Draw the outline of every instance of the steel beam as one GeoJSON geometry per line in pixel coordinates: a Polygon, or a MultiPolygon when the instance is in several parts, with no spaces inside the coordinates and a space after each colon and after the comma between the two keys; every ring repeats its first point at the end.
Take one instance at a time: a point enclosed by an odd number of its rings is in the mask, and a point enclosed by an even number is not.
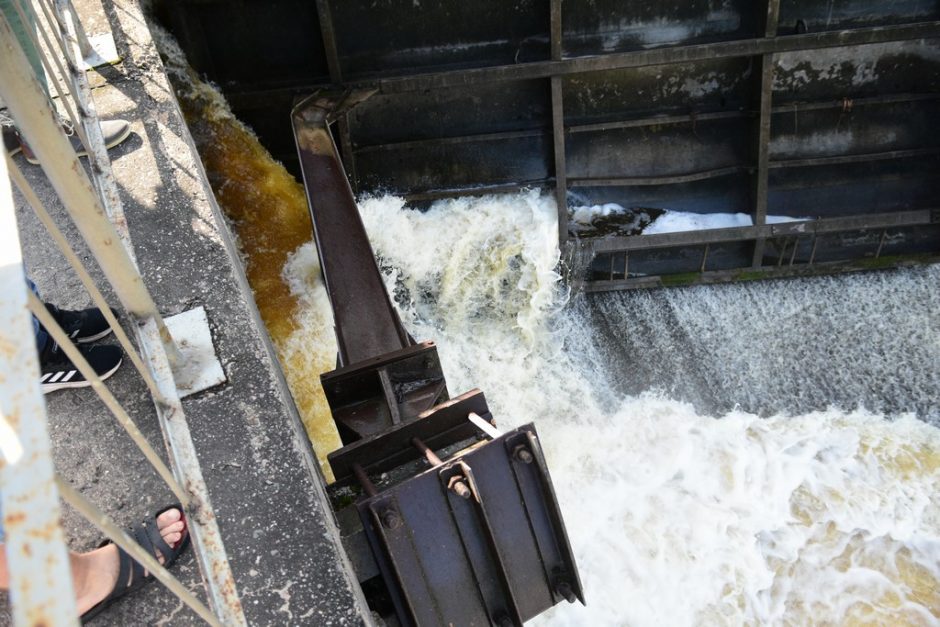
{"type": "MultiPolygon", "coordinates": [[[[752,185],[752,218],[755,225],[764,225],[766,221],[769,191],[769,156],[771,132],[773,80],[775,63],[774,56],[771,52],[760,57],[760,72],[757,82],[757,101],[759,113],[757,124],[753,138],[756,163],[752,185]]],[[[762,4],[764,18],[762,31],[765,38],[776,38],[778,24],[780,0],[765,0],[762,4]]],[[[759,267],[764,256],[765,241],[762,237],[755,240],[752,262],[753,267],[759,267]]]]}
{"type": "MultiPolygon", "coordinates": [[[[557,209],[559,246],[563,251],[568,235],[567,182],[563,88],[562,77],[554,76],[550,80],[553,139],[554,170],[555,176],[555,193],[557,209]]],[[[550,7],[550,23],[551,55],[552,61],[561,61],[563,54],[562,0],[551,0],[550,7]]]]}
{"type": "MultiPolygon", "coordinates": [[[[624,52],[575,57],[565,59],[437,72],[425,72],[416,68],[412,73],[383,79],[358,76],[346,76],[345,86],[360,88],[374,87],[383,93],[396,93],[506,81],[549,78],[554,76],[728,58],[756,56],[808,50],[940,37],[940,20],[909,24],[863,28],[767,38],[754,38],[704,44],[683,45],[624,52]]],[[[233,90],[227,95],[235,107],[250,106],[253,101],[259,107],[268,104],[273,97],[290,98],[299,93],[309,93],[323,87],[322,83],[303,81],[269,90],[233,90]]]]}
{"type": "Polygon", "coordinates": [[[621,237],[597,238],[592,240],[595,253],[605,253],[710,244],[797,234],[817,234],[866,229],[925,225],[933,222],[931,212],[936,210],[928,208],[921,210],[830,218],[815,220],[727,228],[621,237]]]}
{"type": "Polygon", "coordinates": [[[371,86],[383,93],[392,93],[461,86],[500,81],[535,79],[589,72],[602,71],[738,57],[755,56],[816,49],[940,37],[940,20],[920,23],[825,32],[769,38],[765,37],[704,44],[686,45],[529,63],[444,72],[438,72],[390,78],[352,81],[355,86],[371,86]]]}
{"type": "Polygon", "coordinates": [[[342,74],[331,11],[329,3],[329,0],[316,0],[316,6],[328,69],[331,82],[337,85],[342,84],[342,74]]]}

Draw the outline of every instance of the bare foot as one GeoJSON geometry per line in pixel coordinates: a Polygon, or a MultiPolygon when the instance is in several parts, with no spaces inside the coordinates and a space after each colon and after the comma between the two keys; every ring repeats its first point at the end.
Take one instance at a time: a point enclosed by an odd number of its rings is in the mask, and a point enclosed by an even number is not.
{"type": "MultiPolygon", "coordinates": [[[[71,553],[71,561],[78,613],[82,615],[109,595],[116,585],[119,572],[119,558],[118,549],[115,544],[110,544],[84,554],[71,553]]],[[[156,518],[157,527],[163,540],[171,547],[175,548],[185,535],[185,526],[180,509],[170,509],[156,518]]],[[[162,565],[164,556],[157,550],[156,556],[162,565]]]]}

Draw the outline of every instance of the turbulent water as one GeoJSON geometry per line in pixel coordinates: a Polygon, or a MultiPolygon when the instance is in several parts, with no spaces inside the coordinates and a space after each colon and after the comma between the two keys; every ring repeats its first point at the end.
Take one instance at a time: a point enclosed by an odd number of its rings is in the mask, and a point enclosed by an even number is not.
{"type": "MultiPolygon", "coordinates": [[[[402,317],[414,338],[436,340],[452,393],[482,387],[500,426],[537,423],[581,572],[588,605],[561,605],[536,620],[543,625],[850,624],[940,624],[940,431],[929,422],[940,420],[940,310],[936,288],[940,267],[853,276],[568,298],[558,275],[554,200],[535,191],[516,195],[439,202],[426,212],[411,211],[396,197],[364,199],[359,207],[402,317]]],[[[251,135],[229,116],[203,116],[202,144],[212,146],[219,132],[225,158],[206,161],[217,191],[251,181],[293,189],[270,209],[259,197],[239,208],[236,194],[229,196],[255,293],[319,452],[332,447],[321,440],[329,414],[299,382],[329,368],[335,354],[328,312],[312,242],[291,248],[310,233],[268,234],[264,211],[276,210],[281,228],[310,229],[298,216],[297,187],[258,150],[251,135]],[[224,139],[235,128],[247,139],[224,139]]]]}
{"type": "MultiPolygon", "coordinates": [[[[938,267],[826,279],[604,295],[568,302],[557,275],[553,200],[532,192],[523,195],[442,202],[423,213],[407,209],[398,198],[365,199],[359,207],[404,319],[414,337],[437,341],[452,391],[482,387],[500,424],[508,427],[535,420],[542,437],[583,578],[589,606],[561,606],[537,621],[551,625],[668,625],[764,623],[934,624],[940,616],[940,431],[914,416],[937,418],[940,317],[936,293],[938,267]],[[677,391],[705,407],[747,406],[747,410],[698,413],[694,405],[674,400],[677,391]],[[890,418],[858,408],[862,405],[895,413],[890,418]]],[[[308,243],[293,260],[291,274],[315,258],[308,243]]]]}

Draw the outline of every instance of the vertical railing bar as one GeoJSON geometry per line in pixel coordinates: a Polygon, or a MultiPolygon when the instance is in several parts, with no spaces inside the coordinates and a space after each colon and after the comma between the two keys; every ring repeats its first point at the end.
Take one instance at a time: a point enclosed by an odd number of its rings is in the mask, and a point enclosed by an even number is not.
{"type": "MultiPolygon", "coordinates": [[[[41,54],[42,62],[47,71],[47,79],[53,83],[59,99],[66,111],[72,126],[73,131],[77,133],[82,145],[88,147],[88,137],[80,122],[81,118],[81,103],[77,98],[74,91],[64,82],[68,76],[66,69],[62,64],[60,57],[54,53],[53,47],[50,41],[50,33],[60,53],[65,57],[65,43],[62,36],[61,30],[56,30],[58,24],[50,14],[49,9],[41,0],[35,0],[35,4],[40,5],[45,23],[41,24],[37,13],[37,29],[43,38],[50,53],[49,56],[55,64],[58,74],[54,71],[46,54],[41,54]]],[[[22,4],[31,0],[16,0],[22,4]]]]}
{"type": "Polygon", "coordinates": [[[790,257],[788,265],[792,267],[794,263],[795,257],[799,243],[799,236],[793,237],[793,246],[790,257]]]}
{"type": "Polygon", "coordinates": [[[151,574],[209,625],[223,627],[216,616],[161,564],[155,556],[149,553],[129,535],[114,523],[111,518],[102,512],[64,480],[56,474],[55,482],[64,499],[112,541],[143,566],[151,574]]]}
{"type": "Polygon", "coordinates": [[[63,30],[64,51],[76,100],[80,103],[79,111],[81,118],[80,122],[89,141],[86,146],[93,173],[92,178],[103,204],[103,208],[122,239],[132,261],[136,264],[136,259],[126,226],[126,220],[119,192],[113,176],[109,157],[98,119],[96,107],[87,80],[86,73],[78,63],[82,57],[77,33],[83,30],[71,8],[70,0],[53,0],[56,17],[63,30]]]}
{"type": "Polygon", "coordinates": [[[609,280],[613,280],[614,274],[615,257],[614,253],[609,253],[609,280]]]}
{"type": "Polygon", "coordinates": [[[814,234],[813,239],[813,243],[809,260],[807,265],[812,265],[814,262],[817,249],[818,239],[818,235],[814,234]]]}
{"type": "MultiPolygon", "coordinates": [[[[30,0],[13,0],[13,5],[28,35],[40,58],[41,63],[45,69],[47,82],[51,83],[57,94],[57,99],[62,105],[75,130],[84,144],[86,139],[80,126],[78,117],[68,96],[68,92],[60,82],[59,77],[65,77],[66,73],[58,58],[52,54],[52,59],[57,67],[53,67],[52,63],[43,51],[36,31],[38,30],[45,41],[50,52],[54,49],[48,39],[48,35],[42,25],[36,23],[36,28],[30,28],[31,22],[28,18],[22,4],[30,0]],[[58,67],[59,74],[55,73],[58,67]]],[[[53,112],[58,115],[54,105],[52,105],[53,112]]]]}
{"type": "MultiPolygon", "coordinates": [[[[83,115],[82,107],[83,103],[76,92],[74,82],[74,69],[64,67],[59,56],[52,55],[63,81],[69,80],[64,89],[56,88],[65,104],[72,104],[66,97],[69,93],[74,101],[75,112],[70,111],[69,116],[72,122],[74,129],[88,152],[89,148],[88,135],[81,122],[83,115]]],[[[33,0],[34,4],[41,6],[48,28],[52,33],[62,57],[70,67],[68,47],[61,21],[52,15],[50,6],[42,0],[33,0]]],[[[52,51],[45,29],[41,29],[47,46],[52,51]]],[[[19,0],[27,3],[30,0],[19,0]]],[[[58,86],[58,76],[55,82],[58,86]]],[[[50,71],[50,77],[54,74],[50,71]]]]}
{"type": "MultiPolygon", "coordinates": [[[[11,44],[10,54],[0,55],[0,84],[6,88],[0,96],[6,103],[18,126],[30,139],[30,147],[40,161],[46,174],[122,303],[127,311],[140,319],[156,317],[165,328],[156,306],[137,271],[132,255],[125,247],[113,245],[122,240],[115,227],[107,218],[90,180],[70,144],[52,117],[48,115],[49,104],[44,92],[34,78],[24,54],[15,44],[11,44]]],[[[4,19],[0,35],[14,37],[4,19]]],[[[165,337],[171,340],[168,330],[165,337]]]]}
{"type": "Polygon", "coordinates": [[[710,244],[706,243],[704,250],[702,259],[700,267],[700,272],[705,272],[706,264],[710,248],[710,244]]]}
{"type": "Polygon", "coordinates": [[[169,351],[175,350],[171,337],[127,250],[118,244],[121,238],[107,217],[85,171],[51,116],[45,95],[32,73],[24,53],[13,43],[14,37],[5,19],[0,19],[0,92],[14,119],[27,136],[35,139],[34,151],[53,186],[127,311],[137,317],[142,324],[136,328],[142,355],[148,362],[167,405],[157,404],[157,413],[176,476],[186,486],[191,498],[190,529],[195,551],[213,608],[225,625],[246,625],[234,580],[192,440],[172,374],[169,351]]]}
{"type": "Polygon", "coordinates": [[[624,255],[625,253],[624,260],[624,277],[625,281],[628,278],[629,258],[630,251],[628,250],[624,251],[624,255]]]}
{"type": "Polygon", "coordinates": [[[7,155],[6,160],[10,177],[33,210],[71,266],[96,305],[108,322],[118,341],[145,382],[156,402],[166,403],[149,370],[145,367],[139,354],[110,308],[106,300],[82,262],[69,244],[67,239],[47,211],[17,165],[7,155]]]}
{"type": "Polygon", "coordinates": [[[158,473],[170,489],[183,505],[189,505],[190,497],[177,481],[170,470],[137,427],[134,422],[87,361],[84,356],[75,346],[35,294],[28,294],[28,305],[30,310],[77,369],[88,382],[140,450],[143,455],[158,473]]]}
{"type": "MultiPolygon", "coordinates": [[[[28,290],[22,263],[22,255],[12,195],[6,171],[6,160],[0,160],[0,306],[0,371],[3,375],[0,379],[0,477],[5,549],[8,562],[11,613],[14,625],[78,625],[69,556],[60,524],[60,512],[52,462],[45,405],[39,386],[39,369],[35,338],[26,307],[28,290]]],[[[10,33],[6,19],[0,13],[0,32],[10,33]]],[[[17,45],[0,37],[0,49],[17,45]]]]}

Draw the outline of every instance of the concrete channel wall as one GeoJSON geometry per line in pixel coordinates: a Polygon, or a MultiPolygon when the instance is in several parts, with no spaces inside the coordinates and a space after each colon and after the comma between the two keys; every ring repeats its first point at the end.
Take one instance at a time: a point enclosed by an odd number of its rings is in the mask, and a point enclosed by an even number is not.
{"type": "MultiPolygon", "coordinates": [[[[203,305],[208,313],[216,350],[228,382],[184,400],[184,406],[247,619],[255,625],[298,624],[367,625],[369,614],[342,549],[319,469],[260,320],[229,230],[218,208],[137,0],[105,0],[103,9],[96,0],[78,0],[77,8],[90,34],[112,30],[122,62],[89,74],[101,119],[124,118],[130,121],[133,135],[110,153],[142,274],[164,316],[203,305]]],[[[56,469],[64,478],[127,529],[173,500],[163,484],[89,389],[59,391],[46,397],[56,469]]],[[[46,300],[69,309],[89,306],[88,296],[23,200],[17,196],[17,214],[28,270],[46,300]]],[[[200,620],[156,582],[111,607],[96,625],[201,624],[200,620]]],[[[150,394],[127,362],[107,383],[157,450],[163,448],[150,394]]],[[[41,170],[19,157],[15,159],[74,243],[80,240],[41,170]]],[[[93,549],[101,537],[73,511],[67,510],[63,518],[71,549],[93,549]]],[[[173,571],[202,597],[196,564],[190,554],[173,571]]]]}
{"type": "Polygon", "coordinates": [[[194,66],[222,87],[238,116],[254,128],[276,156],[290,166],[296,162],[287,114],[296,97],[326,86],[372,87],[378,92],[335,126],[347,171],[356,191],[397,193],[419,202],[450,195],[512,191],[528,185],[554,189],[559,202],[559,236],[573,266],[591,289],[615,289],[893,265],[903,258],[933,258],[940,248],[937,204],[940,137],[930,124],[940,110],[940,9],[932,1],[724,0],[651,3],[638,0],[499,1],[295,1],[187,0],[157,3],[159,13],[178,38],[194,66]],[[597,203],[698,213],[743,213],[752,216],[753,229],[707,235],[701,231],[641,242],[623,224],[572,243],[567,207],[597,203]],[[798,231],[766,228],[768,215],[823,221],[798,231]]]}

